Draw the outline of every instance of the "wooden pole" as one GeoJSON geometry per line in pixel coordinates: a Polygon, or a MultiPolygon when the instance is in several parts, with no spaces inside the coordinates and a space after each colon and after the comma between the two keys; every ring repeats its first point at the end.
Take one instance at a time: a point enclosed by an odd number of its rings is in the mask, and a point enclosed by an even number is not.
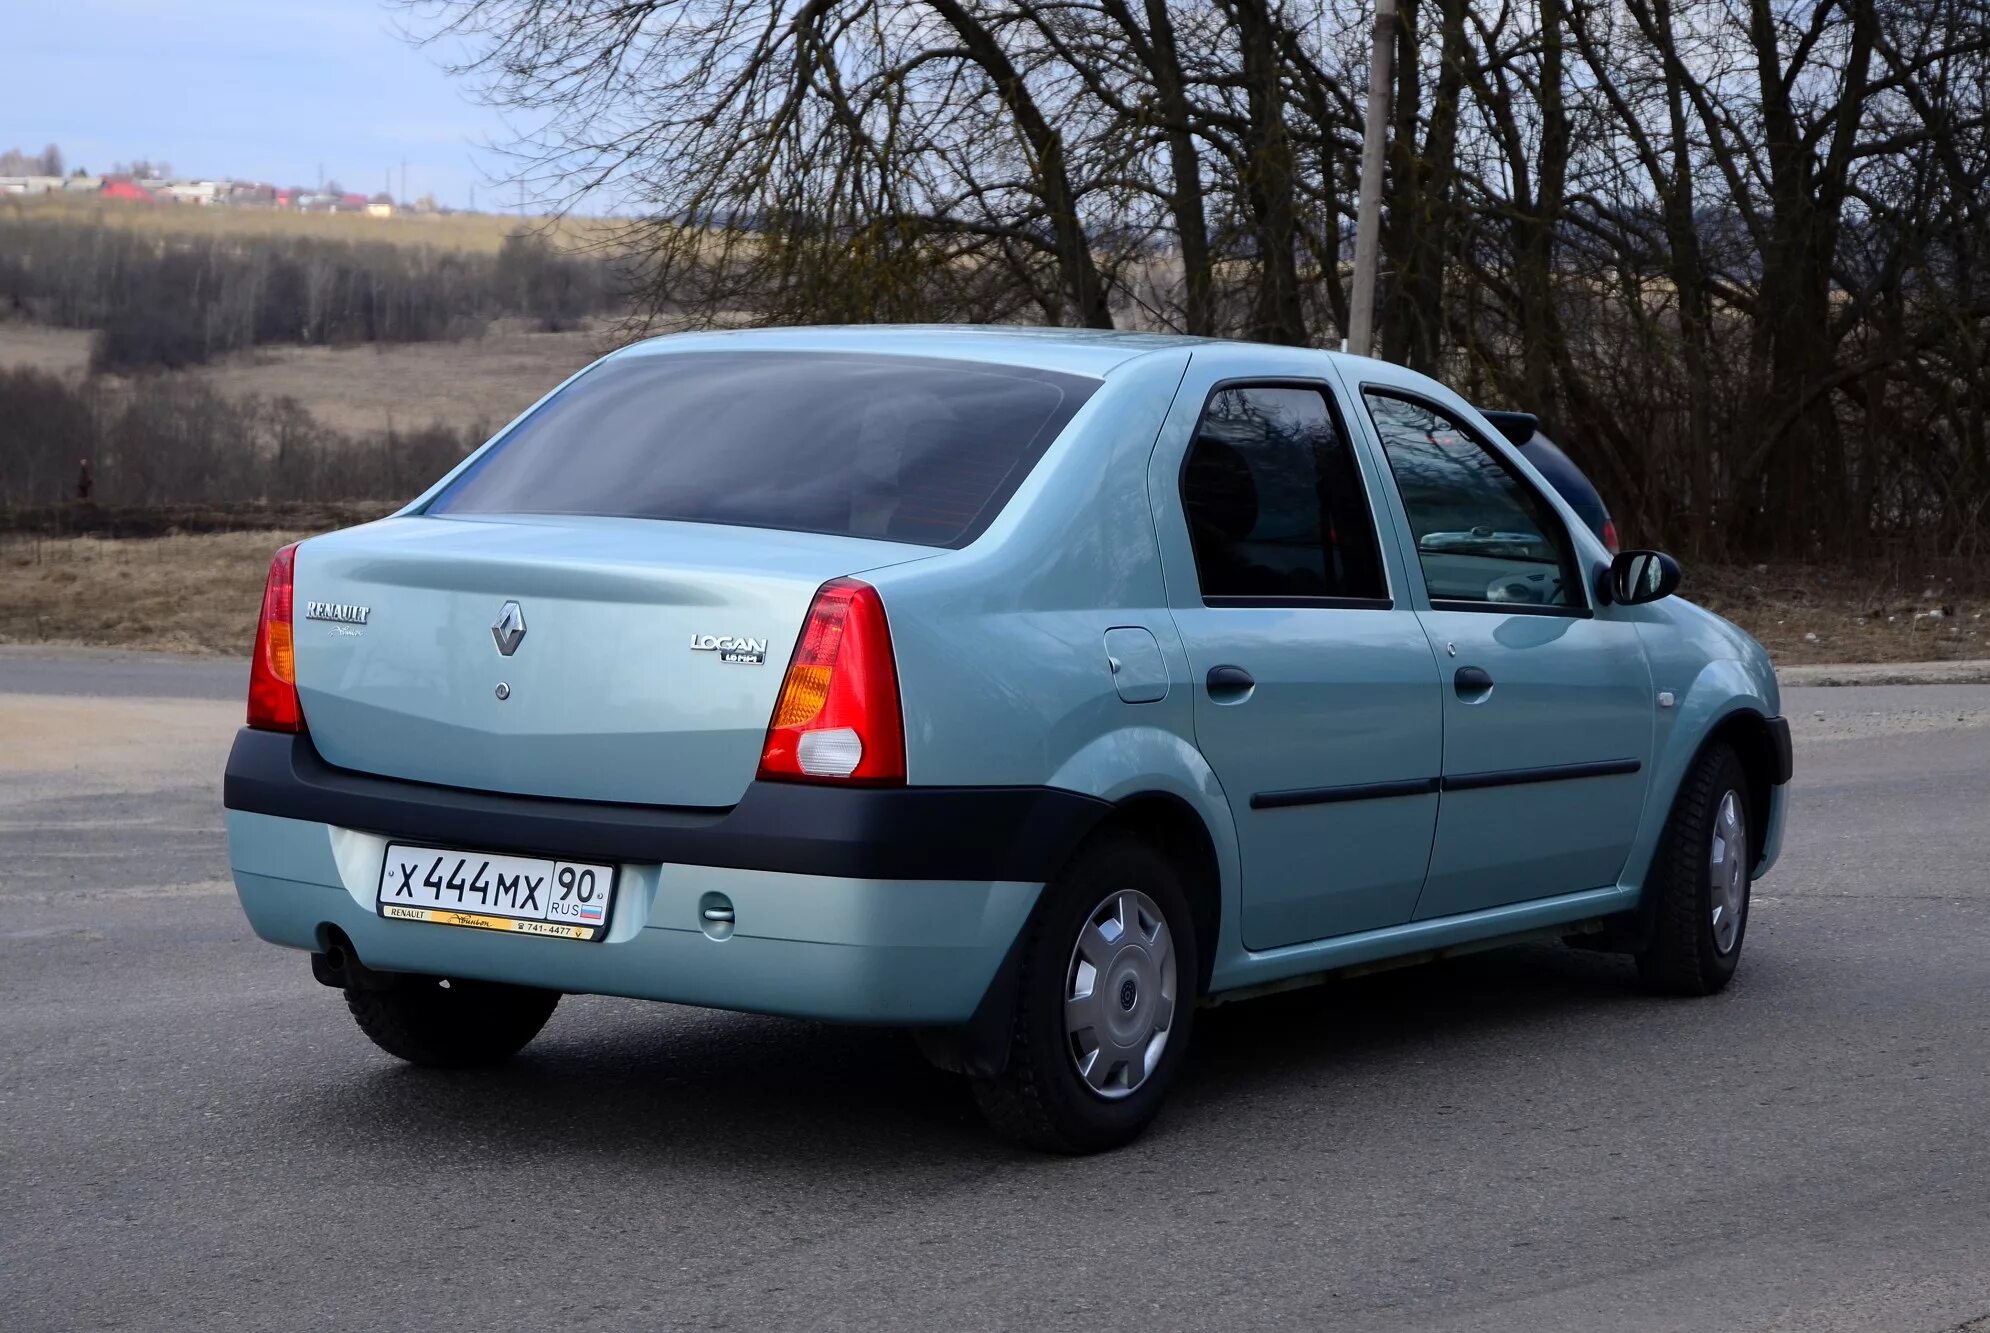
{"type": "Polygon", "coordinates": [[[1375,300],[1379,262],[1380,200],[1391,98],[1397,0],[1375,0],[1368,102],[1365,115],[1363,152],[1359,185],[1354,276],[1346,350],[1365,356],[1373,353],[1375,300]]]}

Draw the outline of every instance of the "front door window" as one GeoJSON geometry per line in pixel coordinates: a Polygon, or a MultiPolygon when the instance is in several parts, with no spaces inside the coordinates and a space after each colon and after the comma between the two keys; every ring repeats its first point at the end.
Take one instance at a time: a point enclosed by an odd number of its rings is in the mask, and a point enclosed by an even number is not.
{"type": "Polygon", "coordinates": [[[1398,486],[1432,605],[1446,608],[1509,611],[1517,607],[1580,610],[1585,604],[1567,532],[1549,503],[1457,419],[1431,404],[1372,390],[1363,394],[1398,486]]]}

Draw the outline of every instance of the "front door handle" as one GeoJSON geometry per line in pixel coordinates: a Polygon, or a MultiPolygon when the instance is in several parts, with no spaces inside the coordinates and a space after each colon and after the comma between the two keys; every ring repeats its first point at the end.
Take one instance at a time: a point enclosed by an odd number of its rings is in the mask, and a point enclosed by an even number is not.
{"type": "Polygon", "coordinates": [[[1494,681],[1489,672],[1477,666],[1465,666],[1458,668],[1454,676],[1454,688],[1461,697],[1480,697],[1493,690],[1494,681]]]}
{"type": "Polygon", "coordinates": [[[1249,672],[1240,667],[1232,665],[1220,665],[1209,669],[1206,678],[1206,686],[1213,702],[1239,702],[1248,697],[1254,688],[1256,682],[1249,672]]]}

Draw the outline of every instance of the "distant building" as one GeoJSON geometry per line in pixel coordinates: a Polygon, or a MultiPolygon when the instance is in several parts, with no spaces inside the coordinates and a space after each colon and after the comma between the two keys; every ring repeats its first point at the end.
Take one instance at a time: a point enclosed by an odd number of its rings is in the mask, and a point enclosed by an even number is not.
{"type": "Polygon", "coordinates": [[[98,193],[102,198],[152,203],[157,201],[155,195],[148,189],[127,177],[105,177],[98,193]]]}
{"type": "Polygon", "coordinates": [[[0,194],[17,195],[26,195],[58,192],[64,188],[64,178],[58,175],[22,175],[18,176],[0,176],[0,194]]]}
{"type": "Polygon", "coordinates": [[[221,200],[227,192],[227,186],[223,182],[211,180],[182,180],[167,182],[159,192],[166,198],[177,203],[188,203],[200,206],[210,206],[221,200]]]}

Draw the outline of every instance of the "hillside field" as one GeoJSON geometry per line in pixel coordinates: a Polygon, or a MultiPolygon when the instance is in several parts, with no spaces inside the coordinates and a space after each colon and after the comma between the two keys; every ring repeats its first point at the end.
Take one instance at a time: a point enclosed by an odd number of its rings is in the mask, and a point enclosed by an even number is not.
{"type": "Polygon", "coordinates": [[[0,218],[12,215],[28,218],[56,217],[78,224],[98,223],[167,235],[308,238],[347,241],[375,241],[478,253],[497,253],[506,236],[523,229],[539,230],[565,247],[609,241],[621,224],[614,220],[581,218],[552,219],[493,212],[434,214],[406,213],[379,219],[359,213],[307,213],[269,208],[156,204],[56,194],[0,198],[0,218]]]}
{"type": "MultiPolygon", "coordinates": [[[[351,433],[481,422],[495,430],[577,369],[624,341],[616,325],[606,322],[582,331],[547,333],[521,327],[525,321],[504,321],[479,337],[450,342],[367,344],[350,347],[271,345],[229,354],[210,366],[166,373],[177,377],[201,379],[228,397],[293,398],[324,425],[351,433]]],[[[0,321],[0,368],[27,367],[61,375],[79,383],[86,377],[92,332],[14,321],[0,321]]]]}

